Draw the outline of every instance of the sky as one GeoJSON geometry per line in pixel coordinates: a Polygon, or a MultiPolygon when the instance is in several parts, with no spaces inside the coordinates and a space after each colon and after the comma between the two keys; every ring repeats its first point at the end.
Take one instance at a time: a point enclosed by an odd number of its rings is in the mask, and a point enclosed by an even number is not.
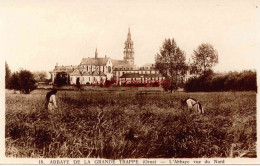
{"type": "Polygon", "coordinates": [[[49,71],[53,70],[56,63],[59,65],[79,65],[82,58],[94,57],[96,48],[97,48],[99,57],[107,56],[113,59],[123,59],[123,53],[124,43],[127,37],[128,28],[130,27],[135,51],[135,64],[139,66],[149,63],[154,63],[154,56],[159,50],[166,38],[174,38],[178,45],[185,53],[187,62],[195,50],[201,43],[208,43],[212,44],[219,54],[219,62],[214,68],[215,71],[224,72],[248,69],[256,69],[259,56],[260,36],[259,32],[260,24],[259,0],[246,1],[242,0],[231,1],[213,0],[209,1],[203,0],[192,1],[188,0],[168,0],[160,1],[156,0],[146,1],[124,0],[118,1],[114,0],[108,1],[97,0],[87,1],[83,0],[67,1],[57,0],[23,1],[14,1],[0,1],[0,53],[8,64],[11,71],[16,71],[20,69],[27,69],[33,71],[49,71]]]}

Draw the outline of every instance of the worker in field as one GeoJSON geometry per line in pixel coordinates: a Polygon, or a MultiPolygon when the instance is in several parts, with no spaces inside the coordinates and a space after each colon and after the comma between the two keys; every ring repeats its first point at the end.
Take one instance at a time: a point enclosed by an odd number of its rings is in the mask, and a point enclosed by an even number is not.
{"type": "Polygon", "coordinates": [[[55,94],[56,96],[57,90],[58,89],[53,89],[46,94],[45,105],[45,107],[46,109],[51,110],[55,108],[57,108],[56,98],[55,94]]]}

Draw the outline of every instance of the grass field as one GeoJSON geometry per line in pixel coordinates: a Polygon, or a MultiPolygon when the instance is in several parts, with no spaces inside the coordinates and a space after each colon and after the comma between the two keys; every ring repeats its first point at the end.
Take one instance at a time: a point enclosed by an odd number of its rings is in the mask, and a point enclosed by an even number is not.
{"type": "Polygon", "coordinates": [[[57,96],[58,109],[50,112],[43,109],[45,95],[47,91],[41,90],[35,90],[30,95],[18,94],[14,94],[10,92],[6,92],[6,125],[5,129],[6,137],[6,156],[11,157],[61,157],[78,158],[95,157],[115,159],[128,158],[173,158],[228,157],[239,157],[248,152],[256,152],[256,92],[227,92],[205,93],[188,93],[180,92],[176,93],[140,94],[132,92],[115,92],[111,93],[101,92],[73,91],[58,91],[57,96]],[[180,98],[191,97],[198,99],[204,107],[206,112],[204,115],[200,115],[183,111],[180,107],[180,98]]]}

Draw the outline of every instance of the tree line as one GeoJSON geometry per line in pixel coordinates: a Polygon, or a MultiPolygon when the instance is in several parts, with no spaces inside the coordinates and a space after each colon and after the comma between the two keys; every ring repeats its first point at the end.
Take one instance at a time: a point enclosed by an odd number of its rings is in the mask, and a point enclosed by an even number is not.
{"type": "MultiPolygon", "coordinates": [[[[178,47],[174,39],[165,39],[159,51],[155,56],[155,66],[158,71],[166,78],[167,82],[162,83],[162,87],[167,91],[171,92],[183,87],[185,91],[226,91],[233,90],[242,91],[253,90],[257,91],[256,75],[256,71],[231,72],[224,74],[213,73],[212,67],[218,63],[218,52],[212,45],[208,43],[204,43],[198,46],[198,48],[193,51],[191,63],[186,63],[186,59],[185,52],[178,47]],[[187,72],[195,76],[186,81],[187,72]]],[[[36,82],[47,81],[47,76],[46,72],[36,72],[32,73],[27,70],[21,70],[18,72],[11,73],[7,63],[5,63],[6,74],[5,77],[6,88],[11,89],[18,90],[22,90],[26,93],[30,93],[30,91],[36,88],[36,82]]],[[[59,83],[67,82],[67,78],[61,75],[57,75],[55,79],[55,84],[59,85],[59,83]]]]}
{"type": "Polygon", "coordinates": [[[20,71],[16,71],[12,73],[6,61],[5,64],[5,88],[8,89],[13,89],[15,92],[19,90],[19,91],[23,93],[28,94],[35,89],[36,89],[37,85],[35,84],[38,82],[43,82],[48,81],[46,72],[42,71],[34,72],[33,73],[28,70],[21,69],[20,71]]]}
{"type": "Polygon", "coordinates": [[[165,90],[171,92],[180,88],[184,88],[185,91],[189,91],[193,92],[198,91],[247,91],[252,90],[257,91],[256,72],[249,70],[241,72],[231,72],[224,74],[219,73],[215,73],[212,69],[218,62],[218,52],[212,45],[208,43],[204,43],[198,46],[198,48],[193,51],[191,64],[186,62],[185,52],[180,49],[177,45],[175,39],[165,39],[159,51],[155,56],[155,65],[157,70],[166,78],[168,82],[162,85],[165,90]],[[187,76],[187,73],[194,75],[187,82],[184,77],[187,76]]]}
{"type": "Polygon", "coordinates": [[[184,87],[185,91],[195,92],[198,91],[204,91],[208,92],[217,91],[257,91],[256,71],[247,70],[243,70],[245,71],[239,72],[219,73],[214,73],[210,71],[204,75],[198,77],[194,77],[188,80],[184,87]]]}

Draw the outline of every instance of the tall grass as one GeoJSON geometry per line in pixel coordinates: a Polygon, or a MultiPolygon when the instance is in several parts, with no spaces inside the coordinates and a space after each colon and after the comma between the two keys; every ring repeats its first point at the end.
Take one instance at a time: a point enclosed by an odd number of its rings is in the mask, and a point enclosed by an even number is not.
{"type": "Polygon", "coordinates": [[[29,95],[11,94],[6,94],[6,156],[11,157],[69,157],[78,158],[95,157],[115,159],[128,158],[166,158],[177,157],[181,158],[218,157],[239,157],[250,151],[256,151],[256,93],[252,92],[229,92],[207,93],[176,93],[142,94],[127,92],[120,92],[108,93],[102,92],[70,91],[59,91],[57,95],[58,108],[53,111],[44,110],[43,105],[46,91],[36,91],[29,95]],[[180,99],[189,96],[198,99],[203,105],[206,111],[206,115],[200,115],[184,111],[180,108],[180,99]]]}

